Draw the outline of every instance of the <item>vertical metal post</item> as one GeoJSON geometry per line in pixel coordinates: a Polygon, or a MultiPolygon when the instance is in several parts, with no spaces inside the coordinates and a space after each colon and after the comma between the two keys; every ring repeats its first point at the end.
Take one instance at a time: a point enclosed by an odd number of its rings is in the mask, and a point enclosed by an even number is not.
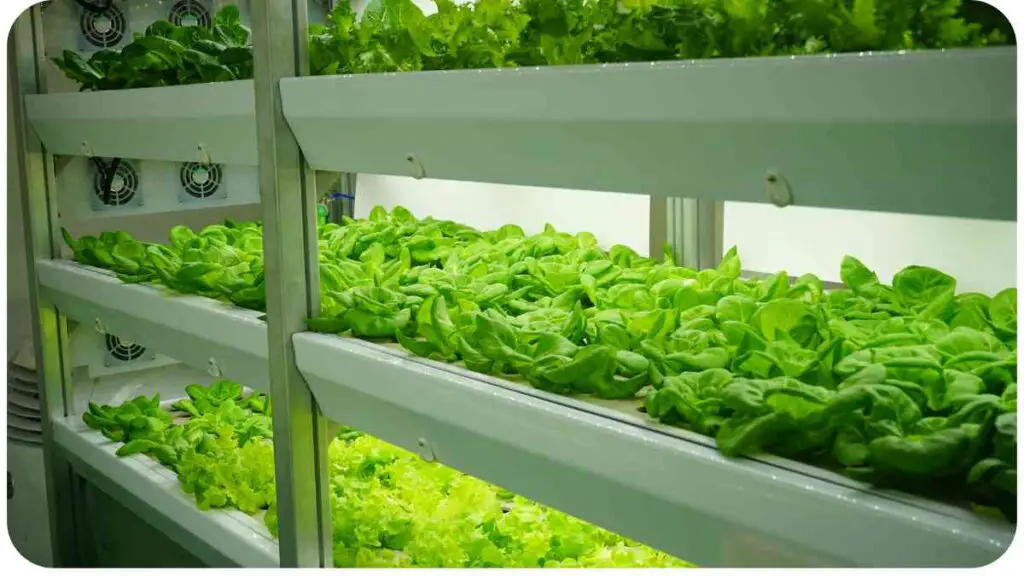
{"type": "Polygon", "coordinates": [[[264,227],[264,248],[271,399],[274,410],[275,461],[281,567],[315,567],[331,565],[331,538],[326,454],[328,439],[326,423],[296,366],[291,336],[305,329],[305,320],[319,309],[315,181],[283,116],[279,79],[308,74],[306,0],[252,0],[252,12],[260,190],[264,227]]]}
{"type": "Polygon", "coordinates": [[[29,126],[24,114],[23,95],[46,92],[44,65],[45,61],[41,10],[38,5],[26,11],[17,19],[8,40],[8,59],[12,114],[15,124],[18,172],[26,238],[27,268],[36,364],[41,386],[40,393],[45,477],[54,566],[76,566],[80,559],[75,530],[74,476],[70,465],[54,442],[53,421],[74,414],[73,385],[70,373],[67,321],[61,313],[41,296],[35,269],[35,260],[58,258],[60,254],[60,237],[53,160],[29,126]]]}
{"type": "Polygon", "coordinates": [[[698,269],[715,268],[723,256],[722,239],[724,208],[724,202],[689,199],[675,199],[681,206],[679,221],[682,225],[682,233],[685,239],[682,248],[682,260],[686,266],[698,269]]]}
{"type": "Polygon", "coordinates": [[[660,258],[664,244],[668,243],[678,265],[697,269],[713,268],[717,266],[723,254],[724,203],[720,202],[683,198],[660,198],[652,197],[650,215],[650,252],[652,257],[660,258]]]}
{"type": "Polygon", "coordinates": [[[661,261],[663,252],[663,246],[669,241],[668,234],[668,220],[667,213],[668,199],[664,197],[649,196],[649,257],[661,261]]]}

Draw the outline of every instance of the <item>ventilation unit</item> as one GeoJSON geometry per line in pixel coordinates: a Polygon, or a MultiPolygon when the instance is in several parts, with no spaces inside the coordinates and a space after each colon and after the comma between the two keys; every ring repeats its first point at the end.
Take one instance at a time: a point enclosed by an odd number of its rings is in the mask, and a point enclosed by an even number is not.
{"type": "Polygon", "coordinates": [[[151,360],[155,358],[155,354],[151,353],[144,347],[132,341],[120,338],[111,334],[104,334],[104,341],[106,352],[105,366],[112,366],[131,362],[137,360],[151,360]]]}
{"type": "Polygon", "coordinates": [[[142,197],[139,191],[139,177],[136,169],[130,161],[120,160],[113,173],[109,175],[109,169],[100,170],[97,166],[92,166],[92,190],[91,201],[93,209],[97,211],[117,209],[121,207],[142,205],[142,197]],[[108,187],[105,181],[108,174],[110,179],[108,187]]]}
{"type": "Polygon", "coordinates": [[[37,446],[42,444],[41,413],[39,378],[35,366],[32,342],[28,341],[17,353],[10,357],[8,362],[7,405],[7,426],[8,440],[28,445],[37,446]]]}
{"type": "Polygon", "coordinates": [[[212,21],[210,11],[207,6],[196,0],[179,0],[173,4],[167,19],[176,25],[190,27],[194,26],[209,27],[212,21]]]}
{"type": "Polygon", "coordinates": [[[9,539],[24,558],[39,566],[52,566],[53,553],[50,542],[49,515],[45,513],[47,509],[46,479],[43,456],[41,425],[40,380],[36,371],[32,339],[28,338],[21,342],[18,351],[9,357],[8,365],[7,412],[7,473],[8,493],[7,508],[9,539]]]}
{"type": "Polygon", "coordinates": [[[183,202],[212,199],[213,198],[226,198],[226,191],[222,185],[223,177],[223,171],[220,165],[214,164],[186,163],[181,165],[179,172],[179,179],[181,186],[179,193],[179,200],[183,202]]]}
{"type": "Polygon", "coordinates": [[[125,8],[117,6],[112,0],[74,0],[79,8],[79,30],[84,43],[83,49],[103,49],[117,47],[130,38],[128,22],[125,8]]]}
{"type": "MultiPolygon", "coordinates": [[[[166,162],[134,159],[122,159],[111,177],[108,199],[109,204],[104,204],[104,174],[111,174],[111,159],[99,160],[78,156],[70,159],[56,174],[61,217],[69,222],[82,222],[97,218],[121,217],[223,207],[259,204],[258,174],[255,167],[224,164],[166,162]]],[[[178,222],[168,221],[167,229],[178,222]]]]}
{"type": "Polygon", "coordinates": [[[113,334],[101,331],[95,326],[75,325],[70,335],[70,347],[72,354],[72,365],[76,368],[85,367],[89,378],[98,378],[175,364],[175,360],[159,354],[134,339],[134,335],[120,334],[113,334]]]}

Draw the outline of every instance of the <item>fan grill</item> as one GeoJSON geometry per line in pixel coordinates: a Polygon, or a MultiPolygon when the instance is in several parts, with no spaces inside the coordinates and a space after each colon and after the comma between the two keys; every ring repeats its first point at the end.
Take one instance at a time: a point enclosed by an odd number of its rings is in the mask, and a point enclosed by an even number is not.
{"type": "Polygon", "coordinates": [[[101,48],[109,48],[117,45],[124,39],[127,27],[127,23],[123,12],[117,6],[112,5],[104,11],[83,10],[80,19],[80,29],[83,36],[89,44],[101,48]]]}
{"type": "Polygon", "coordinates": [[[107,350],[111,357],[119,361],[128,362],[135,360],[144,356],[146,352],[146,348],[133,342],[122,340],[116,336],[107,333],[105,340],[107,350]]]}
{"type": "Polygon", "coordinates": [[[210,12],[201,4],[193,0],[180,0],[173,5],[168,18],[171,23],[179,26],[192,27],[196,26],[203,27],[209,27],[211,23],[211,19],[210,12]]]}
{"type": "Polygon", "coordinates": [[[138,176],[136,170],[127,162],[121,160],[114,175],[111,180],[109,197],[104,187],[103,175],[96,171],[94,177],[94,192],[102,203],[106,199],[106,206],[122,206],[131,202],[135,197],[138,186],[138,176]]]}
{"type": "Polygon", "coordinates": [[[183,189],[190,197],[201,199],[208,198],[217,192],[222,180],[222,171],[219,165],[213,164],[187,163],[182,165],[180,172],[180,181],[183,189]]]}

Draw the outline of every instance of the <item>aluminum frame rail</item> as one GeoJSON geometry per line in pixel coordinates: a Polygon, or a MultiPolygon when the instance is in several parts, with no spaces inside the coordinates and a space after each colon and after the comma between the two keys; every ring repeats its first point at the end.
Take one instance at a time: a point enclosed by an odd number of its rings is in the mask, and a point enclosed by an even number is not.
{"type": "Polygon", "coordinates": [[[44,434],[56,537],[66,544],[75,514],[70,465],[55,444],[73,446],[82,436],[55,437],[72,419],[66,314],[137,339],[199,368],[211,367],[272,395],[282,566],[330,566],[332,553],[326,454],[329,417],[703,565],[791,565],[978,566],[996,559],[1011,541],[1014,528],[948,507],[867,489],[832,475],[769,459],[726,459],[704,441],[577,402],[360,341],[305,332],[304,319],[318,312],[314,169],[616,191],[670,198],[651,212],[681,262],[712,266],[720,254],[719,203],[726,200],[1011,220],[1016,214],[1015,48],[347,76],[307,78],[306,0],[253,0],[254,78],[252,82],[94,94],[45,95],[40,7],[21,17],[9,41],[27,113],[15,104],[37,349],[44,378],[44,434]],[[60,236],[52,153],[258,165],[264,224],[268,323],[203,298],[169,297],[151,286],[126,286],[102,272],[58,261],[60,236]]]}
{"type": "Polygon", "coordinates": [[[26,112],[31,125],[50,153],[70,156],[109,157],[164,161],[230,164],[254,166],[258,163],[256,122],[254,107],[254,82],[249,79],[232,82],[98,92],[39,94],[26,96],[26,112]]]}
{"type": "Polygon", "coordinates": [[[147,456],[139,455],[122,458],[115,455],[118,445],[105,438],[98,432],[89,429],[77,418],[71,417],[54,423],[54,440],[78,471],[93,483],[210,566],[225,567],[278,567],[278,545],[260,520],[237,511],[197,509],[192,495],[183,492],[176,474],[147,456]]]}
{"type": "Polygon", "coordinates": [[[1009,220],[1016,216],[1016,48],[968,49],[671,62],[329,76],[282,80],[281,89],[286,117],[314,169],[645,194],[656,197],[676,197],[1009,220]]]}
{"type": "Polygon", "coordinates": [[[296,360],[324,412],[335,420],[435,460],[703,566],[984,566],[999,557],[1013,540],[1013,527],[963,510],[906,495],[876,491],[829,472],[778,458],[728,459],[706,438],[503,380],[473,373],[455,366],[412,357],[403,350],[350,338],[304,333],[294,336],[296,360]]]}
{"type": "Polygon", "coordinates": [[[69,262],[54,260],[39,260],[35,265],[43,299],[77,322],[140,344],[217,377],[232,378],[259,392],[270,392],[268,361],[267,328],[259,312],[239,308],[209,298],[171,294],[161,286],[122,283],[113,273],[69,262]]]}
{"type": "Polygon", "coordinates": [[[297,369],[291,344],[292,335],[305,330],[305,320],[319,312],[319,273],[316,237],[317,224],[315,179],[284,119],[279,88],[281,78],[308,74],[306,0],[252,0],[255,84],[261,206],[263,210],[270,390],[273,411],[276,481],[279,524],[280,562],[282,567],[331,567],[333,554],[327,451],[329,442],[328,421],[322,417],[313,397],[297,369]]]}

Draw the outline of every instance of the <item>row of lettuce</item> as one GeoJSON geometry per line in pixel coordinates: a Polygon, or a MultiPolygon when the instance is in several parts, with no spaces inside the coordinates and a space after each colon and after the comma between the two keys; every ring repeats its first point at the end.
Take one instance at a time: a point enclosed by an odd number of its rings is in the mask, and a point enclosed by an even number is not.
{"type": "MultiPolygon", "coordinates": [[[[470,3],[438,0],[428,15],[412,0],[373,0],[358,16],[346,2],[338,2],[325,23],[310,26],[309,46],[312,74],[338,74],[671,60],[961,47],[1013,43],[1012,31],[1002,15],[980,2],[953,0],[479,0],[470,3]]],[[[85,91],[177,85],[252,78],[253,62],[249,28],[243,24],[237,7],[229,4],[218,11],[209,26],[184,27],[158,20],[121,49],[99,50],[87,59],[67,49],[54,62],[85,91]]]]}
{"type": "MultiPolygon", "coordinates": [[[[410,453],[350,429],[343,429],[329,446],[334,565],[338,567],[663,567],[688,565],[669,556],[436,463],[429,463],[410,453]]],[[[119,445],[117,456],[143,454],[153,458],[176,473],[185,492],[193,495],[199,508],[236,509],[251,515],[263,514],[265,525],[277,535],[277,513],[270,403],[264,395],[246,393],[238,383],[222,379],[209,386],[189,385],[186,397],[163,409],[159,396],[137,398],[117,406],[90,404],[82,420],[119,445]]]]}
{"type": "MultiPolygon", "coordinates": [[[[742,277],[736,250],[729,251],[716,269],[695,270],[642,256],[620,244],[605,251],[591,233],[561,233],[551,227],[531,236],[512,224],[488,232],[450,221],[416,218],[407,210],[375,208],[368,218],[321,225],[318,231],[321,313],[307,322],[311,330],[399,344],[416,356],[460,364],[471,371],[523,381],[550,393],[616,399],[641,399],[648,417],[713,437],[727,456],[773,453],[842,472],[867,482],[996,509],[1015,522],[1016,468],[1017,291],[1013,287],[993,295],[956,292],[956,279],[930,267],[911,266],[897,273],[889,286],[852,256],[844,259],[839,272],[846,288],[828,291],[813,274],[793,279],[783,272],[756,279],[742,277]]],[[[112,270],[124,281],[158,283],[178,292],[226,300],[243,307],[262,310],[265,300],[261,225],[230,221],[195,232],[181,225],[171,230],[168,245],[140,243],[121,231],[67,240],[80,263],[112,270]]]]}

